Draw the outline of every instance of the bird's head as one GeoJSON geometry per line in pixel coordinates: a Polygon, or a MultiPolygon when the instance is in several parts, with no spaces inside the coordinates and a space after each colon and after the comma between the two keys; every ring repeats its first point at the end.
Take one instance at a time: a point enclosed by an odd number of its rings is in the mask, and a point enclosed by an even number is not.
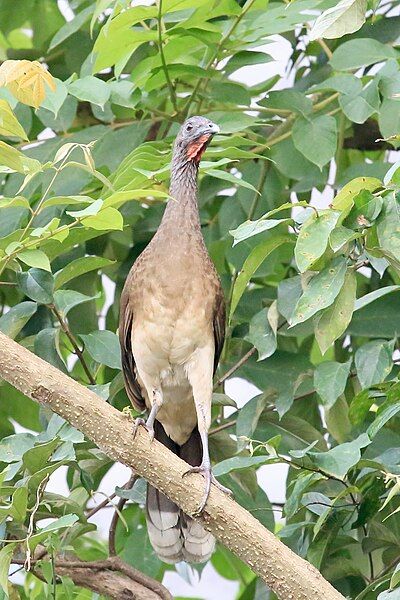
{"type": "Polygon", "coordinates": [[[202,116],[192,116],[184,122],[180,130],[176,139],[174,153],[182,162],[193,162],[198,164],[206,148],[213,136],[220,131],[218,126],[208,119],[202,116]]]}

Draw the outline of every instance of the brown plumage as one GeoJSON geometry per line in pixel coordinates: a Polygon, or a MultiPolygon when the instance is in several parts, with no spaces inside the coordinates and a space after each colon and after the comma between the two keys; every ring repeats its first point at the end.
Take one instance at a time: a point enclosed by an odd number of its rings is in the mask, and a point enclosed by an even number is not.
{"type": "MultiPolygon", "coordinates": [[[[132,267],[122,292],[119,330],[124,378],[128,396],[137,409],[151,411],[145,426],[155,437],[192,466],[191,471],[203,472],[206,481],[204,496],[199,510],[203,509],[207,500],[212,478],[208,447],[208,434],[211,418],[212,380],[224,342],[225,320],[225,305],[220,280],[206,249],[201,230],[197,201],[197,171],[202,154],[218,127],[204,117],[192,117],[183,124],[175,142],[171,173],[170,199],[156,234],[132,267]]],[[[149,537],[156,552],[165,562],[201,562],[209,559],[214,547],[214,539],[199,523],[185,515],[165,496],[149,486],[147,498],[147,518],[149,537]]]]}

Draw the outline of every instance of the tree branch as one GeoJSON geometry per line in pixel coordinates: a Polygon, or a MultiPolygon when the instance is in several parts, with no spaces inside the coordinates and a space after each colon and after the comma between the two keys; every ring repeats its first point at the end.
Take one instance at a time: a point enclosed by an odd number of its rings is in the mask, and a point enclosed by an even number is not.
{"type": "MultiPolygon", "coordinates": [[[[204,480],[199,473],[183,478],[183,474],[187,471],[187,464],[154,439],[152,443],[146,429],[140,427],[133,440],[131,418],[104,402],[98,396],[12,340],[0,332],[0,376],[26,395],[54,411],[82,432],[111,458],[128,466],[175,502],[187,515],[194,515],[200,503],[204,489],[204,480]]],[[[249,566],[282,600],[291,597],[301,600],[344,600],[342,595],[333,588],[313,566],[290,550],[248,512],[212,484],[210,495],[203,515],[197,518],[216,538],[249,566]]]]}
{"type": "MultiPolygon", "coordinates": [[[[70,577],[76,585],[86,588],[115,600],[172,600],[172,596],[162,584],[144,574],[127,564],[117,557],[113,557],[106,560],[87,562],[77,560],[61,559],[55,559],[55,567],[57,575],[70,577]]],[[[12,564],[23,564],[24,560],[12,558],[12,564]]],[[[31,561],[40,569],[40,559],[31,561]]],[[[42,579],[41,574],[35,570],[34,575],[42,579]]]]}

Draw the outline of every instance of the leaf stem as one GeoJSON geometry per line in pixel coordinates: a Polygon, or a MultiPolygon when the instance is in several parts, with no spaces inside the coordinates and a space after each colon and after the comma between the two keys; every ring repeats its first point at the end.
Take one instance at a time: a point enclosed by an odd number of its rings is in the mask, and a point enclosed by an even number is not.
{"type": "Polygon", "coordinates": [[[54,304],[48,306],[52,312],[55,316],[59,322],[62,330],[66,335],[71,343],[74,349],[74,351],[80,362],[86,374],[91,385],[95,385],[96,381],[91,372],[87,364],[83,355],[83,351],[80,349],[76,339],[72,333],[66,320],[62,316],[54,304]]]}
{"type": "Polygon", "coordinates": [[[171,100],[176,114],[178,111],[176,93],[175,89],[170,77],[164,53],[163,46],[163,41],[162,37],[163,31],[162,8],[162,0],[158,0],[158,14],[157,19],[158,41],[158,48],[160,53],[160,57],[162,66],[165,76],[168,87],[170,91],[171,100]]]}

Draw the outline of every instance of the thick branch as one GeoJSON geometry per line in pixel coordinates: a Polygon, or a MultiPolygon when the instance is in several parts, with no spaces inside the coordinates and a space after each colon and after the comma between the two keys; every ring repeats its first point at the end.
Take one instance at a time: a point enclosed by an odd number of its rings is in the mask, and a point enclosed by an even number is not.
{"type": "MultiPolygon", "coordinates": [[[[172,596],[163,585],[130,566],[117,557],[113,557],[102,561],[88,562],[74,560],[56,559],[55,564],[57,575],[70,577],[76,585],[80,586],[106,596],[113,600],[172,600],[172,596]]],[[[24,564],[24,560],[13,559],[11,564],[24,564]]],[[[40,564],[40,560],[33,560],[32,564],[40,564]]]]}
{"type": "MultiPolygon", "coordinates": [[[[132,437],[132,423],[128,417],[103,401],[99,397],[24,348],[0,333],[0,376],[29,397],[50,408],[82,432],[111,458],[128,466],[169,497],[189,515],[195,514],[203,494],[204,481],[201,475],[195,474],[182,478],[188,466],[158,442],[151,442],[147,432],[140,427],[134,441],[132,437]]],[[[329,584],[314,567],[291,551],[242,507],[213,485],[201,522],[217,539],[244,561],[282,600],[292,597],[298,600],[344,600],[342,595],[329,584]]]]}

